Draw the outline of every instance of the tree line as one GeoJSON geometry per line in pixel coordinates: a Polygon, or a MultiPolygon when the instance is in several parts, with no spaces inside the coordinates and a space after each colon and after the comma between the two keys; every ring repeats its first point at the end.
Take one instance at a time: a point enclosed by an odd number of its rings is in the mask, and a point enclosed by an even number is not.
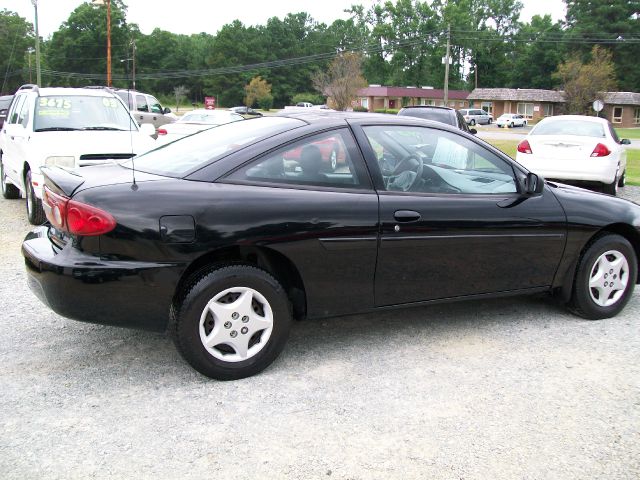
{"type": "MultiPolygon", "coordinates": [[[[470,90],[476,87],[563,88],[563,77],[557,70],[570,62],[590,63],[594,45],[608,53],[613,65],[613,88],[623,91],[636,91],[640,82],[640,63],[633,60],[640,43],[640,0],[566,0],[567,17],[555,23],[549,15],[535,16],[528,22],[520,21],[522,5],[518,0],[400,0],[379,2],[368,8],[355,4],[347,10],[350,18],[336,20],[329,25],[316,21],[305,11],[271,18],[263,25],[246,25],[238,20],[224,26],[216,33],[176,34],[158,27],[148,35],[141,33],[137,24],[127,22],[127,7],[123,0],[111,0],[111,31],[113,86],[131,88],[135,61],[136,88],[169,98],[179,86],[191,101],[202,102],[203,96],[216,96],[221,106],[241,104],[247,93],[245,88],[257,75],[271,86],[271,102],[277,107],[307,98],[315,103],[322,100],[314,89],[319,73],[328,71],[337,54],[355,52],[361,56],[362,77],[370,84],[443,88],[444,77],[443,59],[448,37],[451,47],[449,88],[470,90]]],[[[106,84],[106,11],[83,1],[50,37],[41,42],[42,84],[58,86],[101,85],[106,84]]],[[[0,12],[0,73],[3,77],[1,92],[13,92],[21,84],[35,81],[34,31],[31,22],[6,9],[0,12]]]]}

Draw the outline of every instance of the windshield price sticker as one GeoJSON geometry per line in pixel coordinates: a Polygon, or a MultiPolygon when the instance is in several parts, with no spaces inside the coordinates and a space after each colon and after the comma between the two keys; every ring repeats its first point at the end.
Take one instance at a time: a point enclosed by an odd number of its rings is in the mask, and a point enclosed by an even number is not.
{"type": "Polygon", "coordinates": [[[70,100],[62,97],[43,97],[39,99],[38,116],[62,116],[69,117],[72,105],[70,100]]]}

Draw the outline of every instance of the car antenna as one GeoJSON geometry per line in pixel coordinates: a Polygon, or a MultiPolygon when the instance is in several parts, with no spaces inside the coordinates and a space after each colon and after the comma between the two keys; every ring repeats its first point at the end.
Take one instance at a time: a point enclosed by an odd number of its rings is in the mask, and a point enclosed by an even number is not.
{"type": "Polygon", "coordinates": [[[132,180],[131,191],[137,191],[139,187],[136,182],[135,173],[135,156],[133,144],[133,133],[132,135],[134,125],[132,124],[133,120],[133,116],[130,109],[132,105],[131,100],[132,102],[131,85],[131,79],[128,83],[127,92],[127,108],[129,112],[130,130],[130,146],[132,155],[131,159],[132,165],[132,180]]]}

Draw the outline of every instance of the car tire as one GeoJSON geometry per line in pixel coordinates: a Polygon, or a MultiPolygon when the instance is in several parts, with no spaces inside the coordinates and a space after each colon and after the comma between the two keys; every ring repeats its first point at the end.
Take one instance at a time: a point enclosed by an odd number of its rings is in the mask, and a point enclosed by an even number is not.
{"type": "Polygon", "coordinates": [[[629,300],[636,282],[638,265],[635,251],[630,243],[623,236],[607,233],[597,237],[590,242],[581,256],[577,268],[569,307],[572,311],[583,318],[595,320],[613,317],[621,311],[629,300]]]}
{"type": "Polygon", "coordinates": [[[626,185],[626,169],[622,174],[618,181],[618,187],[622,188],[623,187],[626,185]]]}
{"type": "Polygon", "coordinates": [[[180,353],[191,366],[204,375],[219,380],[232,380],[244,378],[260,372],[272,363],[282,350],[288,337],[292,321],[291,306],[283,288],[273,276],[261,269],[246,265],[231,265],[206,271],[190,280],[173,311],[173,338],[180,353]]]}
{"type": "Polygon", "coordinates": [[[4,166],[0,156],[0,179],[2,194],[5,199],[18,199],[20,195],[19,189],[14,185],[7,182],[6,176],[4,172],[4,166]]]}
{"type": "Polygon", "coordinates": [[[614,179],[613,183],[607,184],[603,184],[603,189],[602,187],[603,193],[605,193],[611,195],[616,196],[618,192],[619,183],[618,179],[614,179]]]}
{"type": "Polygon", "coordinates": [[[509,124],[509,128],[514,128],[515,124],[513,122],[509,124]]]}
{"type": "Polygon", "coordinates": [[[492,120],[490,117],[488,120],[488,125],[491,125],[492,124],[492,120]]]}
{"type": "Polygon", "coordinates": [[[29,222],[33,225],[41,225],[46,221],[46,217],[43,208],[41,199],[37,197],[33,188],[31,177],[31,172],[29,169],[25,176],[25,191],[27,214],[29,222]]]}
{"type": "Polygon", "coordinates": [[[475,126],[476,124],[475,120],[473,119],[468,123],[472,126],[475,126]]]}

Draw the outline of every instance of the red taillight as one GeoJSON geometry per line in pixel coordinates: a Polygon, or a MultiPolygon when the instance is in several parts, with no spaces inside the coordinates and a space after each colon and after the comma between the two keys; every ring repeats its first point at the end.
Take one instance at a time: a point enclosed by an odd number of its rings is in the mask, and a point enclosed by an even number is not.
{"type": "Polygon", "coordinates": [[[528,154],[532,154],[532,150],[528,141],[526,139],[524,140],[518,144],[517,149],[518,152],[528,154]]]}
{"type": "Polygon", "coordinates": [[[64,196],[58,195],[45,186],[44,193],[43,204],[46,216],[53,226],[60,230],[66,231],[74,235],[89,236],[95,236],[104,234],[114,229],[116,225],[116,222],[112,215],[95,207],[72,200],[64,196]]]}
{"type": "Polygon", "coordinates": [[[591,154],[591,157],[601,157],[608,156],[611,152],[606,146],[600,143],[598,143],[591,154]]]}
{"type": "Polygon", "coordinates": [[[157,134],[160,135],[167,135],[167,133],[166,129],[160,128],[157,130],[157,134]]]}

